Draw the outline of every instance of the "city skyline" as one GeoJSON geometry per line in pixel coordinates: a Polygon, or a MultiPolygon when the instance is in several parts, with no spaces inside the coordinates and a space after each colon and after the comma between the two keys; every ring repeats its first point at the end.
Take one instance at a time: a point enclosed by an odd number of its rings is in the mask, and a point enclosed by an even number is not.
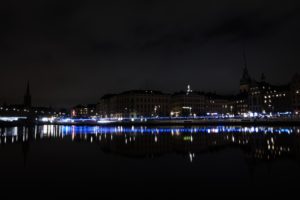
{"type": "Polygon", "coordinates": [[[244,69],[239,82],[239,91],[234,94],[224,95],[213,92],[208,92],[195,90],[188,84],[185,90],[180,90],[170,93],[159,90],[149,90],[136,89],[124,91],[117,93],[109,93],[102,96],[96,101],[85,104],[77,103],[69,107],[40,106],[32,102],[31,90],[29,80],[27,83],[22,104],[9,104],[5,103],[1,105],[1,112],[7,115],[21,114],[26,116],[31,115],[69,115],[73,118],[88,118],[92,117],[109,118],[132,118],[155,117],[200,117],[212,115],[241,116],[250,116],[259,114],[263,115],[272,114],[278,115],[286,113],[298,115],[300,110],[299,98],[300,90],[300,75],[296,72],[289,82],[281,85],[275,85],[266,81],[265,73],[262,73],[260,79],[255,79],[249,74],[245,58],[244,69]]]}
{"type": "Polygon", "coordinates": [[[0,167],[1,174],[0,192],[3,199],[42,197],[54,199],[58,197],[90,199],[134,198],[145,199],[191,199],[216,196],[223,199],[227,197],[282,197],[289,199],[298,195],[300,175],[300,15],[300,0],[104,0],[9,0],[0,2],[0,167]]]}
{"type": "MultiPolygon", "coordinates": [[[[90,100],[83,102],[75,102],[72,104],[65,104],[61,102],[56,103],[49,103],[47,104],[43,103],[39,103],[33,99],[33,102],[34,106],[42,106],[60,108],[67,108],[69,109],[76,105],[80,105],[97,104],[101,99],[103,97],[107,95],[115,95],[123,93],[123,92],[139,90],[144,91],[158,91],[162,92],[166,94],[174,94],[178,92],[182,92],[188,90],[189,87],[193,87],[189,84],[188,84],[183,87],[177,90],[171,91],[164,91],[158,88],[159,89],[147,88],[130,88],[126,90],[121,91],[117,90],[113,93],[114,92],[109,92],[101,95],[95,100],[90,100]]],[[[9,102],[4,99],[0,103],[0,105],[23,105],[28,108],[28,104],[31,104],[32,98],[32,94],[29,92],[33,90],[31,89],[33,88],[29,87],[30,82],[31,81],[27,80],[25,89],[22,94],[18,94],[18,99],[9,102]]],[[[214,94],[224,96],[234,96],[239,94],[242,92],[240,86],[241,86],[241,82],[244,77],[243,78],[246,69],[247,73],[248,73],[248,67],[244,65],[244,68],[239,79],[238,80],[237,88],[234,92],[230,93],[219,92],[215,90],[207,91],[209,90],[200,90],[192,88],[195,92],[199,92],[207,94],[214,94]]],[[[275,84],[270,82],[266,80],[265,81],[275,86],[278,85],[289,85],[291,81],[294,76],[300,74],[297,72],[295,72],[288,82],[280,84],[275,84]]],[[[261,73],[259,78],[253,78],[250,73],[248,74],[247,74],[251,80],[255,82],[261,80],[262,76],[266,79],[265,73],[261,73]]]]}

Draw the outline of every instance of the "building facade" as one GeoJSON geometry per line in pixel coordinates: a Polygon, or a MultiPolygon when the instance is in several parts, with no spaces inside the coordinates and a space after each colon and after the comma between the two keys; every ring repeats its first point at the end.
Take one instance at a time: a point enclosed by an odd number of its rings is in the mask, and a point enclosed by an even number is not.
{"type": "Polygon", "coordinates": [[[117,94],[112,94],[103,96],[97,106],[97,111],[100,117],[141,117],[170,116],[174,117],[201,116],[216,114],[220,115],[227,114],[243,115],[250,112],[255,113],[268,114],[293,113],[300,114],[300,77],[297,73],[290,83],[285,85],[273,85],[267,82],[263,73],[259,82],[251,78],[245,66],[240,83],[239,94],[227,96],[213,93],[208,93],[192,91],[188,84],[186,91],[177,92],[171,95],[157,91],[149,90],[133,90],[117,94]]]}
{"type": "Polygon", "coordinates": [[[197,116],[202,115],[206,113],[207,109],[206,97],[205,97],[204,93],[198,92],[193,92],[188,85],[187,90],[188,91],[184,91],[178,92],[173,94],[171,98],[171,110],[170,115],[175,117],[182,116],[197,116]]]}
{"type": "Polygon", "coordinates": [[[233,98],[232,96],[228,96],[213,94],[208,94],[206,95],[207,101],[207,108],[206,113],[209,114],[232,114],[234,111],[234,106],[233,108],[234,103],[233,98]]]}
{"type": "Polygon", "coordinates": [[[75,106],[71,109],[71,116],[74,117],[83,117],[96,116],[99,114],[96,111],[96,104],[80,105],[82,104],[75,106]]]}
{"type": "Polygon", "coordinates": [[[170,110],[170,101],[171,95],[163,93],[159,91],[149,90],[133,90],[127,91],[119,94],[111,95],[107,95],[101,98],[101,99],[97,106],[97,111],[101,117],[113,117],[117,118],[126,117],[156,117],[169,116],[170,110]]]}
{"type": "Polygon", "coordinates": [[[300,75],[296,73],[292,79],[290,86],[291,105],[292,109],[295,114],[299,114],[300,112],[300,75]]]}
{"type": "Polygon", "coordinates": [[[268,83],[263,79],[259,82],[256,82],[251,84],[248,98],[249,98],[249,109],[251,112],[264,113],[269,113],[288,112],[292,111],[291,100],[290,90],[290,86],[288,85],[279,85],[275,86],[268,83]]]}

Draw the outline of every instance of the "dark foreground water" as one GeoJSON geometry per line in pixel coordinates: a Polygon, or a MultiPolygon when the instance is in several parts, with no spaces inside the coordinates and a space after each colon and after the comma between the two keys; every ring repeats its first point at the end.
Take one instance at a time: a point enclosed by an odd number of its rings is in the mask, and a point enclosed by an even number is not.
{"type": "Polygon", "coordinates": [[[45,126],[1,128],[0,145],[0,197],[12,197],[16,196],[27,197],[53,198],[65,196],[70,197],[114,197],[134,197],[142,199],[149,198],[153,199],[196,196],[198,199],[204,196],[278,196],[291,197],[300,193],[300,129],[296,127],[145,127],[96,127],[74,126],[61,126],[43,125],[45,126]]]}

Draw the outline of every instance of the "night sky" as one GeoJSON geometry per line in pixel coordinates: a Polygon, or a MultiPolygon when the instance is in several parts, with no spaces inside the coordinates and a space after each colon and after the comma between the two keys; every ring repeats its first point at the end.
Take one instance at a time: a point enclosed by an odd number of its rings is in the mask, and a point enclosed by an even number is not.
{"type": "Polygon", "coordinates": [[[191,84],[191,89],[224,94],[237,93],[243,65],[242,50],[245,45],[250,75],[258,79],[261,73],[265,73],[267,80],[275,84],[287,83],[295,72],[300,72],[300,47],[300,5],[299,0],[272,1],[254,0],[236,0],[182,1],[173,0],[167,1],[128,1],[89,1],[37,0],[33,1],[12,0],[0,2],[0,64],[1,68],[0,85],[0,103],[22,103],[27,80],[30,80],[34,105],[70,106],[80,103],[96,103],[103,94],[133,89],[154,89],[172,92],[185,89],[187,84],[191,84]]]}

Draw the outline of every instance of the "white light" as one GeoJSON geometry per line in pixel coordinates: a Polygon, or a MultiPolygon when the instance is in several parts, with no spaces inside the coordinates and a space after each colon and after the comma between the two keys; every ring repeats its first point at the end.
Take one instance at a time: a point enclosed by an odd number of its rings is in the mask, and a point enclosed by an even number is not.
{"type": "Polygon", "coordinates": [[[193,154],[191,153],[189,153],[190,162],[193,162],[193,154]]]}
{"type": "Polygon", "coordinates": [[[114,121],[111,121],[102,119],[100,120],[96,123],[103,124],[112,123],[114,121]]]}
{"type": "Polygon", "coordinates": [[[40,120],[43,122],[48,122],[48,118],[45,117],[40,120]]]}
{"type": "Polygon", "coordinates": [[[26,119],[26,117],[0,117],[0,121],[9,121],[7,122],[18,121],[20,119],[26,119]]]}

